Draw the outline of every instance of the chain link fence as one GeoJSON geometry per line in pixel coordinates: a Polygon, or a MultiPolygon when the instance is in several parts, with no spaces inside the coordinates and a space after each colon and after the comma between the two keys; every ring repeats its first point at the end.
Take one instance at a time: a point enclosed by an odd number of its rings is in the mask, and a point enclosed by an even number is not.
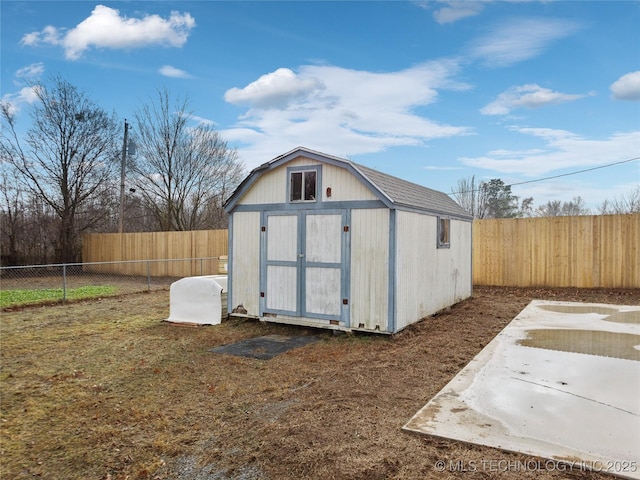
{"type": "Polygon", "coordinates": [[[226,274],[227,270],[227,257],[221,257],[105,262],[35,265],[8,267],[0,267],[0,307],[25,305],[52,302],[62,302],[75,299],[108,296],[156,290],[168,289],[172,283],[183,277],[226,274]]]}

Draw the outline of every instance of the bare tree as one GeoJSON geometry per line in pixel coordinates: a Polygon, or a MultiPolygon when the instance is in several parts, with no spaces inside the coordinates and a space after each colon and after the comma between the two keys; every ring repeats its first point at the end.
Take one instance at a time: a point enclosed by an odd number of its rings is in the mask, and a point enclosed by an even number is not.
{"type": "Polygon", "coordinates": [[[212,126],[203,124],[191,128],[187,125],[192,119],[192,114],[188,110],[188,99],[177,99],[173,104],[166,89],[158,92],[157,102],[143,106],[135,115],[136,125],[137,157],[133,170],[133,184],[143,203],[153,214],[160,230],[166,231],[217,228],[223,226],[212,212],[223,203],[242,179],[243,168],[236,151],[231,149],[212,126]]]}
{"type": "Polygon", "coordinates": [[[563,203],[562,212],[564,216],[572,216],[589,215],[591,212],[587,206],[585,200],[579,196],[575,196],[571,201],[563,203]]]}
{"type": "Polygon", "coordinates": [[[588,215],[591,213],[590,209],[586,206],[586,202],[579,196],[575,196],[571,201],[565,202],[558,200],[552,200],[540,206],[536,210],[536,215],[541,217],[562,216],[573,216],[588,215]]]}
{"type": "Polygon", "coordinates": [[[549,200],[546,204],[542,205],[537,208],[537,216],[545,217],[560,216],[562,215],[562,202],[559,200],[549,200]]]}
{"type": "Polygon", "coordinates": [[[640,213],[640,186],[636,186],[634,189],[621,195],[620,197],[615,197],[611,200],[605,199],[598,207],[598,212],[601,214],[617,214],[636,213],[640,213]]]}
{"type": "Polygon", "coordinates": [[[20,256],[19,247],[21,231],[24,231],[23,220],[24,209],[23,204],[23,193],[15,184],[13,177],[9,171],[10,165],[5,163],[0,165],[0,191],[1,195],[0,216],[0,242],[2,265],[18,265],[20,256]]]}
{"type": "Polygon", "coordinates": [[[77,261],[80,254],[80,232],[100,223],[100,216],[80,216],[83,209],[99,191],[112,185],[118,152],[118,135],[115,118],[104,111],[73,85],[60,77],[54,77],[49,88],[42,84],[34,86],[38,100],[32,107],[31,114],[32,124],[22,141],[16,131],[16,121],[10,105],[3,101],[1,108],[3,126],[0,151],[2,160],[13,165],[23,186],[54,211],[58,219],[58,236],[56,244],[56,260],[62,262],[77,261]]]}
{"type": "Polygon", "coordinates": [[[486,217],[488,212],[487,192],[483,182],[476,182],[475,175],[469,178],[465,178],[458,180],[456,191],[453,194],[456,200],[461,207],[475,218],[481,219],[486,217]]]}

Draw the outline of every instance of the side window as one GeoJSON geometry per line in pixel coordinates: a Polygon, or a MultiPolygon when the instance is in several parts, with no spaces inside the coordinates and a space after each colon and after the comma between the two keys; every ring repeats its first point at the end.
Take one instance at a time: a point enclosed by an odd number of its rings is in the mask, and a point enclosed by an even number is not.
{"type": "Polygon", "coordinates": [[[438,240],[437,244],[438,248],[450,248],[450,219],[448,218],[438,217],[438,240]]]}
{"type": "Polygon", "coordinates": [[[317,181],[317,174],[316,170],[305,170],[303,171],[294,171],[290,172],[290,192],[289,199],[291,202],[312,201],[316,201],[317,181]]]}

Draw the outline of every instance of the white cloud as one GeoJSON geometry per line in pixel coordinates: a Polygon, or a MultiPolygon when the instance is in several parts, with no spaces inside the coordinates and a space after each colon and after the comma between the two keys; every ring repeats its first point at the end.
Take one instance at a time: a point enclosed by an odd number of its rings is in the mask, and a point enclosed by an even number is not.
{"type": "Polygon", "coordinates": [[[446,5],[436,10],[433,15],[436,21],[441,24],[452,23],[461,19],[478,15],[483,10],[485,2],[478,0],[469,1],[467,0],[460,0],[456,1],[442,2],[446,5]]]}
{"type": "Polygon", "coordinates": [[[506,115],[516,108],[522,107],[531,108],[537,108],[543,106],[571,101],[584,97],[586,95],[570,94],[565,94],[541,87],[536,84],[527,84],[525,85],[512,87],[506,91],[498,95],[497,99],[481,109],[481,113],[485,115],[506,115]]]}
{"type": "Polygon", "coordinates": [[[485,4],[493,0],[437,0],[433,1],[427,0],[415,1],[415,4],[425,9],[434,9],[433,16],[436,21],[441,24],[452,23],[464,18],[478,15],[483,9],[485,4]]]}
{"type": "Polygon", "coordinates": [[[37,89],[40,87],[35,86],[23,87],[18,93],[4,94],[1,100],[2,104],[7,105],[9,113],[13,115],[17,114],[24,104],[34,104],[38,99],[37,89]]]}
{"type": "Polygon", "coordinates": [[[26,66],[17,70],[15,74],[14,84],[18,86],[23,86],[17,93],[9,93],[2,96],[0,102],[8,107],[8,112],[12,115],[16,115],[21,109],[23,105],[35,103],[38,99],[37,93],[39,86],[35,84],[39,78],[45,71],[43,62],[38,62],[26,66]]]}
{"type": "Polygon", "coordinates": [[[37,46],[41,44],[62,45],[65,50],[65,56],[71,60],[77,60],[89,47],[119,49],[130,49],[156,45],[175,47],[182,47],[186,42],[190,31],[195,25],[195,21],[189,13],[172,12],[168,19],[164,19],[157,15],[147,15],[140,19],[121,17],[119,11],[102,5],[96,5],[90,16],[69,31],[51,26],[47,26],[40,32],[32,32],[23,36],[21,43],[30,46],[37,46]]]}
{"type": "Polygon", "coordinates": [[[612,98],[620,100],[629,100],[636,101],[640,100],[640,71],[636,71],[624,75],[611,85],[610,89],[612,92],[612,98]]]}
{"type": "Polygon", "coordinates": [[[543,148],[532,149],[527,151],[506,150],[506,149],[488,152],[486,156],[478,157],[465,157],[458,160],[469,166],[492,170],[500,173],[521,174],[532,177],[538,176],[562,169],[585,169],[622,160],[629,159],[637,156],[640,149],[640,131],[634,131],[614,134],[605,139],[597,140],[584,138],[569,131],[545,128],[533,128],[511,127],[514,131],[540,139],[544,144],[543,148]]]}
{"type": "Polygon", "coordinates": [[[62,40],[58,29],[52,26],[45,26],[41,32],[34,32],[25,34],[21,40],[21,44],[29,46],[35,46],[45,43],[43,44],[60,45],[62,40]]]}
{"type": "Polygon", "coordinates": [[[575,23],[559,19],[543,18],[521,18],[510,20],[493,28],[489,33],[475,42],[470,48],[470,56],[482,60],[488,67],[504,67],[538,56],[551,44],[557,40],[573,34],[580,27],[575,23]]]}
{"type": "Polygon", "coordinates": [[[34,80],[39,78],[45,71],[43,62],[38,62],[26,66],[18,70],[15,75],[17,79],[21,79],[34,80]]]}
{"type": "Polygon", "coordinates": [[[460,170],[464,167],[457,167],[437,166],[426,166],[422,168],[426,169],[424,170],[437,171],[447,171],[460,170]]]}
{"type": "Polygon", "coordinates": [[[165,65],[159,69],[159,73],[164,76],[174,78],[191,78],[191,76],[185,71],[174,67],[169,65],[165,65]]]}
{"type": "Polygon", "coordinates": [[[191,121],[195,122],[200,125],[204,125],[215,126],[216,122],[210,119],[194,115],[190,115],[189,118],[191,121]]]}
{"type": "Polygon", "coordinates": [[[235,104],[252,104],[259,108],[282,108],[296,99],[301,100],[308,95],[323,88],[322,82],[318,78],[297,76],[294,72],[287,68],[280,68],[275,71],[261,76],[260,78],[241,89],[237,88],[232,88],[225,93],[224,97],[227,102],[235,104]]]}
{"type": "Polygon", "coordinates": [[[413,112],[414,108],[434,103],[438,98],[438,89],[467,89],[467,86],[454,81],[451,77],[458,71],[458,65],[449,59],[438,62],[430,62],[397,72],[375,73],[330,66],[302,66],[297,74],[289,69],[281,69],[263,76],[243,88],[234,88],[227,91],[224,98],[230,102],[249,105],[249,109],[234,128],[221,132],[229,141],[243,143],[242,151],[249,166],[281,153],[288,145],[292,148],[301,145],[342,156],[376,152],[395,145],[419,145],[431,139],[469,134],[470,128],[439,124],[413,112]]]}

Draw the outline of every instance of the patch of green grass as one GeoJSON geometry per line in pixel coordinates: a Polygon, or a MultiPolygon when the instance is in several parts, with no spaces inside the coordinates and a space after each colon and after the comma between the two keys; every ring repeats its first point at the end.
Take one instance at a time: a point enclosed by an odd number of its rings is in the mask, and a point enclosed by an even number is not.
{"type": "MultiPolygon", "coordinates": [[[[41,289],[19,290],[8,290],[0,291],[0,308],[4,308],[59,301],[63,301],[63,288],[56,289],[41,289]]],[[[117,292],[117,288],[113,286],[83,286],[85,287],[72,288],[66,290],[66,300],[75,300],[115,295],[117,292]]]]}

